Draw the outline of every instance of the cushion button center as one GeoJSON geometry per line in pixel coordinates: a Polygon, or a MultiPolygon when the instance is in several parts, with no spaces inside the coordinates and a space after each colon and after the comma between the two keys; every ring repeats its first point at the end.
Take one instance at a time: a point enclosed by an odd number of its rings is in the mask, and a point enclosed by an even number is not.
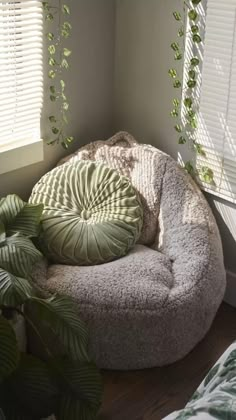
{"type": "Polygon", "coordinates": [[[81,213],[81,218],[85,219],[83,220],[88,220],[91,216],[91,211],[89,210],[84,209],[81,213]]]}

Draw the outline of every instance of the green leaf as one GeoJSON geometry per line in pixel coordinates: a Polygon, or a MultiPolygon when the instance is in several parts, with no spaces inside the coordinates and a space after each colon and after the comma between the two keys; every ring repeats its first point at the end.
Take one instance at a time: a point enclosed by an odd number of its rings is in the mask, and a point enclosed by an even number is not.
{"type": "Polygon", "coordinates": [[[33,295],[33,289],[27,279],[17,277],[10,273],[0,268],[0,305],[9,306],[18,306],[24,303],[27,299],[33,295]]]}
{"type": "Polygon", "coordinates": [[[65,57],[69,57],[72,53],[72,51],[66,48],[63,48],[63,54],[65,57]]]}
{"type": "Polygon", "coordinates": [[[184,31],[184,27],[181,27],[178,31],[178,35],[179,37],[183,37],[185,33],[184,31]]]}
{"type": "Polygon", "coordinates": [[[69,147],[69,145],[65,142],[67,141],[62,141],[61,146],[62,144],[62,146],[66,151],[69,147]]]}
{"type": "Polygon", "coordinates": [[[101,404],[103,387],[100,373],[93,363],[74,363],[68,360],[62,361],[58,364],[57,373],[64,379],[63,383],[62,392],[58,409],[56,413],[57,420],[96,420],[98,411],[101,404]]]}
{"type": "Polygon", "coordinates": [[[190,70],[188,73],[188,74],[190,78],[191,79],[195,79],[196,77],[196,72],[194,70],[190,70]]]}
{"type": "Polygon", "coordinates": [[[198,5],[201,1],[202,0],[191,0],[193,5],[198,5]]]}
{"type": "Polygon", "coordinates": [[[180,100],[178,98],[174,98],[172,102],[175,108],[176,106],[176,108],[179,107],[180,103],[180,100]]]}
{"type": "Polygon", "coordinates": [[[183,132],[182,131],[182,129],[181,125],[178,124],[174,126],[174,129],[179,133],[183,132]]]}
{"type": "Polygon", "coordinates": [[[51,102],[55,102],[57,98],[55,95],[50,95],[50,100],[51,102]]]}
{"type": "Polygon", "coordinates": [[[31,241],[31,240],[23,236],[20,236],[16,234],[7,238],[0,246],[0,264],[2,268],[18,277],[27,278],[31,275],[30,274],[35,263],[41,258],[42,258],[42,254],[39,252],[31,241]]]}
{"type": "Polygon", "coordinates": [[[61,89],[63,92],[65,88],[65,84],[64,80],[60,80],[61,89]]]}
{"type": "Polygon", "coordinates": [[[191,162],[189,161],[187,162],[186,162],[184,167],[187,172],[192,176],[194,177],[195,173],[195,170],[191,162]]]}
{"type": "Polygon", "coordinates": [[[63,14],[68,15],[70,15],[70,10],[69,6],[64,4],[63,6],[62,4],[62,10],[63,14]]]}
{"type": "Polygon", "coordinates": [[[74,137],[73,136],[69,136],[67,137],[66,137],[65,141],[70,144],[74,141],[74,137]]]}
{"type": "Polygon", "coordinates": [[[195,34],[199,32],[199,26],[197,25],[192,25],[191,27],[191,31],[194,35],[195,34]]]}
{"type": "Polygon", "coordinates": [[[173,84],[173,87],[176,88],[180,88],[181,87],[181,83],[180,80],[175,80],[173,84]]]}
{"type": "Polygon", "coordinates": [[[53,15],[51,14],[53,13],[48,13],[46,16],[46,20],[52,22],[54,19],[53,15]]]}
{"type": "Polygon", "coordinates": [[[190,97],[186,97],[184,100],[184,105],[188,108],[190,109],[192,107],[193,103],[192,99],[190,97]]]}
{"type": "Polygon", "coordinates": [[[193,67],[194,65],[194,67],[199,65],[200,61],[197,57],[193,57],[190,62],[193,67]]]}
{"type": "Polygon", "coordinates": [[[198,154],[205,157],[206,155],[205,151],[204,150],[202,145],[196,142],[194,142],[194,148],[197,153],[198,154]]]}
{"type": "Polygon", "coordinates": [[[72,27],[70,23],[68,22],[64,22],[61,29],[61,36],[65,38],[67,38],[71,35],[70,34],[72,27]]]}
{"type": "Polygon", "coordinates": [[[62,117],[65,124],[68,124],[68,120],[65,114],[63,114],[63,117],[62,117]]]}
{"type": "Polygon", "coordinates": [[[43,327],[49,328],[56,336],[58,338],[67,354],[74,360],[84,361],[88,361],[87,349],[88,345],[88,332],[83,322],[79,318],[73,306],[73,302],[69,299],[64,297],[53,297],[47,300],[45,299],[31,298],[27,303],[30,312],[31,304],[35,315],[35,322],[39,331],[43,334],[44,332],[43,327]]]}
{"type": "Polygon", "coordinates": [[[62,97],[63,101],[66,101],[67,99],[66,95],[62,92],[61,95],[61,99],[62,97]]]}
{"type": "Polygon", "coordinates": [[[177,51],[179,51],[180,47],[178,43],[174,42],[171,44],[171,46],[172,50],[176,52],[177,51]]]}
{"type": "Polygon", "coordinates": [[[13,417],[14,410],[13,412],[11,405],[13,405],[15,409],[18,408],[18,415],[26,416],[26,418],[37,420],[43,417],[47,417],[52,414],[56,406],[55,402],[59,394],[52,375],[46,363],[30,355],[22,354],[20,362],[17,368],[4,385],[6,398],[4,398],[3,409],[6,414],[7,418],[18,419],[18,417],[13,417]]]}
{"type": "Polygon", "coordinates": [[[49,89],[52,94],[55,94],[56,93],[56,89],[55,86],[52,85],[52,87],[51,85],[49,89]]]}
{"type": "Polygon", "coordinates": [[[201,35],[196,34],[195,33],[192,37],[194,43],[201,43],[202,41],[201,37],[199,36],[201,35]]]}
{"type": "Polygon", "coordinates": [[[56,76],[56,72],[54,70],[50,70],[48,73],[48,75],[50,79],[54,79],[56,76]]]}
{"type": "Polygon", "coordinates": [[[19,350],[18,350],[16,337],[13,329],[8,321],[4,317],[0,315],[0,335],[1,339],[0,352],[0,383],[3,378],[8,377],[16,368],[18,364],[19,360],[19,350]]]}
{"type": "Polygon", "coordinates": [[[172,110],[170,114],[172,117],[178,117],[179,115],[179,113],[177,109],[176,108],[172,110]]]}
{"type": "Polygon", "coordinates": [[[196,81],[194,80],[188,80],[187,85],[189,88],[194,88],[196,85],[196,81]]]}
{"type": "Polygon", "coordinates": [[[198,12],[197,14],[196,10],[192,9],[188,12],[188,16],[190,20],[195,21],[198,17],[198,12]]]}
{"type": "Polygon", "coordinates": [[[171,78],[176,78],[177,76],[177,71],[175,69],[171,68],[170,70],[169,68],[168,74],[169,74],[171,78]]]}
{"type": "Polygon", "coordinates": [[[49,119],[50,123],[56,123],[57,121],[55,116],[49,116],[49,119]]]}
{"type": "Polygon", "coordinates": [[[0,204],[0,218],[1,222],[5,225],[7,231],[7,226],[10,226],[11,222],[12,224],[15,218],[25,206],[26,204],[21,198],[14,194],[11,194],[1,199],[0,204]]]}
{"type": "Polygon", "coordinates": [[[54,55],[56,53],[56,49],[55,45],[52,44],[48,46],[48,51],[50,55],[54,55]]]}
{"type": "Polygon", "coordinates": [[[196,119],[194,118],[190,119],[189,122],[190,126],[194,129],[197,129],[198,125],[198,123],[196,119]]]}
{"type": "Polygon", "coordinates": [[[1,220],[0,221],[0,243],[4,241],[6,237],[5,227],[1,220]]]}
{"type": "Polygon", "coordinates": [[[59,129],[56,127],[52,127],[51,130],[53,134],[57,135],[59,133],[59,129]]]}
{"type": "Polygon", "coordinates": [[[43,8],[44,10],[48,11],[49,9],[49,3],[47,2],[42,2],[43,8]]]}
{"type": "Polygon", "coordinates": [[[55,59],[51,57],[48,59],[49,66],[50,65],[51,66],[55,66],[57,64],[55,59]]]}
{"type": "Polygon", "coordinates": [[[181,14],[180,13],[175,11],[174,13],[173,11],[173,15],[176,21],[181,21],[182,19],[181,14]]]}
{"type": "Polygon", "coordinates": [[[193,118],[195,118],[196,114],[196,112],[190,109],[189,109],[187,113],[188,117],[192,119],[193,118]]]}
{"type": "Polygon", "coordinates": [[[53,41],[55,37],[53,33],[52,32],[48,32],[46,35],[46,36],[49,41],[53,41]]]}
{"type": "Polygon", "coordinates": [[[176,52],[176,53],[174,57],[174,59],[178,61],[182,59],[183,57],[182,53],[180,51],[176,52]]]}
{"type": "Polygon", "coordinates": [[[67,69],[69,68],[69,64],[67,60],[64,58],[63,58],[61,62],[61,67],[67,69]]]}
{"type": "Polygon", "coordinates": [[[214,181],[214,175],[213,170],[208,167],[204,166],[200,168],[199,172],[199,176],[202,181],[208,183],[208,184],[212,184],[214,181]]]}
{"type": "Polygon", "coordinates": [[[186,139],[182,136],[180,138],[179,136],[178,144],[185,144],[186,143],[186,139]]]}
{"type": "Polygon", "coordinates": [[[67,111],[69,108],[69,104],[67,102],[63,102],[62,107],[64,111],[67,111]]]}

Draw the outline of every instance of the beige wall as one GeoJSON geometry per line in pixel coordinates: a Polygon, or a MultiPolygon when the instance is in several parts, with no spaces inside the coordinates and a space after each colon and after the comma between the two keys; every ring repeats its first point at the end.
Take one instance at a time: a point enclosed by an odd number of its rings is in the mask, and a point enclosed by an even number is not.
{"type": "MultiPolygon", "coordinates": [[[[153,144],[176,158],[179,152],[185,159],[190,152],[186,147],[177,145],[177,140],[169,114],[171,109],[171,100],[173,96],[173,91],[168,74],[168,69],[173,66],[172,55],[170,47],[171,42],[176,39],[176,25],[172,17],[172,12],[178,9],[180,4],[179,0],[117,0],[116,21],[115,75],[115,128],[127,130],[133,133],[140,141],[153,144]]],[[[236,207],[228,203],[208,195],[207,197],[212,207],[221,231],[224,249],[226,267],[236,273],[236,207]]]]}
{"type": "MultiPolygon", "coordinates": [[[[71,133],[77,139],[75,147],[98,138],[103,138],[111,135],[113,85],[114,43],[115,4],[113,0],[71,0],[73,34],[69,46],[73,51],[71,62],[72,66],[68,73],[67,81],[68,85],[71,109],[71,133]]],[[[0,176],[0,197],[10,193],[17,193],[23,198],[27,198],[33,186],[40,176],[52,167],[63,154],[62,146],[45,146],[45,161],[0,176]]],[[[43,138],[47,130],[45,121],[43,117],[42,132],[43,138]]],[[[45,102],[44,115],[48,115],[45,102]]]]}

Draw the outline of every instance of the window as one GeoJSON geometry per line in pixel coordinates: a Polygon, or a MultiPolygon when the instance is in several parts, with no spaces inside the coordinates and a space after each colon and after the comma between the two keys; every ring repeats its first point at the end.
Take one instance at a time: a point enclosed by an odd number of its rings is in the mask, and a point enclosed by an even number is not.
{"type": "Polygon", "coordinates": [[[215,185],[209,187],[206,183],[203,188],[236,204],[236,0],[208,0],[207,5],[207,11],[204,56],[202,75],[202,81],[200,103],[199,121],[198,142],[204,146],[206,153],[206,157],[197,157],[197,165],[207,166],[213,169],[215,185]]]}
{"type": "MultiPolygon", "coordinates": [[[[40,120],[43,97],[43,67],[42,63],[43,17],[42,2],[38,0],[26,0],[22,1],[2,0],[0,3],[0,160],[0,171],[4,172],[4,166],[8,166],[6,169],[9,170],[9,155],[4,154],[8,150],[18,148],[31,144],[36,145],[40,142],[40,120]]],[[[30,154],[24,153],[24,161],[18,163],[22,166],[25,164],[34,163],[35,159],[39,160],[38,147],[31,154],[32,159],[28,162],[27,160],[30,154]]],[[[18,166],[16,162],[12,168],[10,163],[10,169],[14,169],[18,166]]],[[[42,151],[40,148],[40,156],[42,159],[42,151]]],[[[20,155],[16,156],[19,162],[20,155]]]]}

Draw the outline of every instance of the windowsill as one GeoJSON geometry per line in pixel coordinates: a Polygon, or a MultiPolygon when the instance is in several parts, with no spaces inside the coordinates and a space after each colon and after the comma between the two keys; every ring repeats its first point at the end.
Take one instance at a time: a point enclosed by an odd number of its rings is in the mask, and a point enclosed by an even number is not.
{"type": "Polygon", "coordinates": [[[9,172],[22,168],[29,165],[43,161],[44,157],[43,148],[43,140],[39,140],[35,141],[18,143],[12,143],[8,145],[0,145],[0,175],[9,172]]]}

